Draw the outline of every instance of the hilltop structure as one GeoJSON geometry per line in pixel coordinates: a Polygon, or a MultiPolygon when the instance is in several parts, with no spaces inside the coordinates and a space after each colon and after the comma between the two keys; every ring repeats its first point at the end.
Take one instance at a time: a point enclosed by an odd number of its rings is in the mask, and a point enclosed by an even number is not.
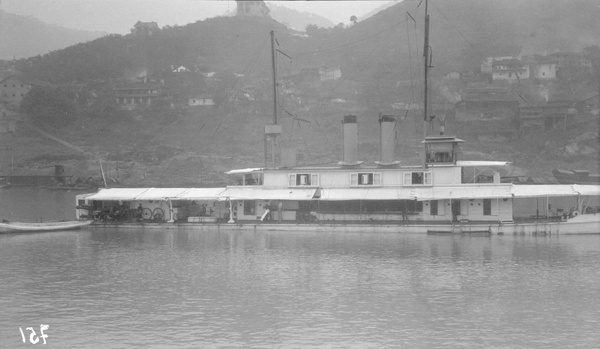
{"type": "Polygon", "coordinates": [[[265,3],[261,0],[257,1],[251,0],[236,0],[237,6],[237,13],[236,11],[237,16],[247,16],[264,17],[269,15],[270,10],[265,3]]]}
{"type": "Polygon", "coordinates": [[[160,30],[159,25],[155,22],[144,22],[138,21],[131,30],[131,33],[137,35],[152,35],[160,30]]]}

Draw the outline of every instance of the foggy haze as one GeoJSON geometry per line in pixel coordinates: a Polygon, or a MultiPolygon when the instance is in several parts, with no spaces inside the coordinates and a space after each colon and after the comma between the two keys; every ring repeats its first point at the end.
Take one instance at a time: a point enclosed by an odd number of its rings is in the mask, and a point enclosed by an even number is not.
{"type": "MultiPolygon", "coordinates": [[[[1,3],[1,10],[19,15],[32,16],[44,22],[68,28],[119,34],[127,34],[137,21],[153,21],[158,23],[159,27],[179,25],[184,25],[208,18],[236,13],[236,4],[234,0],[174,0],[168,1],[158,0],[4,0],[1,3]]],[[[354,15],[360,17],[390,1],[266,1],[274,4],[287,7],[302,12],[311,12],[329,19],[335,23],[348,23],[350,17],[354,15]]]]}

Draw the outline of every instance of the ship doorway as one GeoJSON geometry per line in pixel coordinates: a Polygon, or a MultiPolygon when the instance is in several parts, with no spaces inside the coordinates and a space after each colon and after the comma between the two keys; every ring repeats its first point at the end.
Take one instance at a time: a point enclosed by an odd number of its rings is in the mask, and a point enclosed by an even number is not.
{"type": "Polygon", "coordinates": [[[460,200],[452,199],[451,202],[451,208],[453,220],[453,222],[457,222],[458,220],[458,216],[461,215],[461,204],[460,200]]]}

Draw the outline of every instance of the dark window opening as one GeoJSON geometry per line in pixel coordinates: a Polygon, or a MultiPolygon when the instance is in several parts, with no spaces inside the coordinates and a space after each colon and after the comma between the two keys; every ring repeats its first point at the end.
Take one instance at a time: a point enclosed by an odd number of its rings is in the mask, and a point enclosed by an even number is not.
{"type": "Polygon", "coordinates": [[[491,215],[491,199],[483,199],[483,215],[491,215]]]}
{"type": "Polygon", "coordinates": [[[428,152],[427,155],[427,162],[430,163],[435,163],[433,162],[442,163],[449,163],[453,162],[453,157],[451,152],[428,152]]]}
{"type": "Polygon", "coordinates": [[[255,209],[256,203],[253,199],[252,201],[248,200],[243,202],[244,210],[244,215],[254,215],[255,213],[255,209]]]}
{"type": "Polygon", "coordinates": [[[454,198],[451,202],[451,209],[453,217],[453,221],[456,221],[458,216],[461,215],[461,204],[460,200],[456,200],[454,198]]]}
{"type": "Polygon", "coordinates": [[[251,173],[249,174],[245,174],[244,177],[244,184],[247,185],[262,185],[262,173],[251,173]]]}
{"type": "Polygon", "coordinates": [[[373,174],[371,173],[359,173],[358,176],[358,184],[361,185],[372,185],[373,183],[373,174]]]}
{"type": "Polygon", "coordinates": [[[311,176],[308,174],[297,174],[296,177],[296,185],[311,185],[311,176]]]}
{"type": "Polygon", "coordinates": [[[438,202],[437,200],[434,200],[430,201],[430,215],[438,215],[438,202]]]}
{"type": "Polygon", "coordinates": [[[413,172],[412,175],[412,184],[423,184],[423,173],[421,172],[413,172]]]}

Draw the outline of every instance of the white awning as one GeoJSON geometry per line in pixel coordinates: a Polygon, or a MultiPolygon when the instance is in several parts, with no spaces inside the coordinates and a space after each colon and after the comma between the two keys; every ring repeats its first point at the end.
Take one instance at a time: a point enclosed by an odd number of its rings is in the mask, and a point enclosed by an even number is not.
{"type": "Polygon", "coordinates": [[[135,200],[164,200],[165,198],[169,198],[176,197],[184,192],[190,188],[148,188],[148,190],[135,197],[135,200]]]}
{"type": "Polygon", "coordinates": [[[218,200],[220,195],[226,188],[189,188],[184,192],[175,197],[170,200],[218,200]]]}
{"type": "Polygon", "coordinates": [[[227,172],[224,173],[226,174],[246,174],[255,172],[259,172],[263,170],[263,168],[245,168],[247,169],[243,169],[231,170],[227,172]]]}
{"type": "Polygon", "coordinates": [[[220,194],[220,200],[224,200],[228,199],[233,200],[293,200],[297,201],[312,200],[317,189],[315,188],[291,188],[287,189],[269,188],[247,187],[230,187],[220,194]]]}
{"type": "Polygon", "coordinates": [[[510,185],[478,186],[468,186],[457,186],[421,188],[415,188],[414,194],[417,200],[420,201],[444,199],[481,199],[504,198],[510,198],[511,194],[510,185]]]}
{"type": "Polygon", "coordinates": [[[138,196],[150,189],[151,188],[110,188],[108,189],[102,189],[98,192],[92,195],[87,197],[88,200],[99,200],[106,201],[115,200],[113,201],[122,200],[134,200],[138,196]]]}
{"type": "Polygon", "coordinates": [[[455,186],[433,187],[419,187],[371,188],[348,188],[322,189],[320,199],[332,201],[353,200],[414,200],[423,201],[447,199],[470,199],[493,198],[507,198],[511,197],[510,185],[499,185],[495,186],[455,186]]]}
{"type": "Polygon", "coordinates": [[[583,196],[600,196],[600,185],[573,185],[573,190],[583,196]]]}
{"type": "Polygon", "coordinates": [[[217,200],[220,194],[226,188],[112,188],[108,189],[101,189],[99,192],[87,197],[88,200],[110,201],[157,200],[217,200]]]}
{"type": "Polygon", "coordinates": [[[552,185],[513,185],[512,192],[514,197],[542,197],[565,196],[576,196],[580,195],[585,196],[600,196],[600,185],[591,185],[556,184],[552,185]]]}
{"type": "Polygon", "coordinates": [[[505,166],[513,164],[511,162],[503,161],[458,161],[457,160],[456,165],[462,167],[484,167],[501,166],[505,166]]]}

